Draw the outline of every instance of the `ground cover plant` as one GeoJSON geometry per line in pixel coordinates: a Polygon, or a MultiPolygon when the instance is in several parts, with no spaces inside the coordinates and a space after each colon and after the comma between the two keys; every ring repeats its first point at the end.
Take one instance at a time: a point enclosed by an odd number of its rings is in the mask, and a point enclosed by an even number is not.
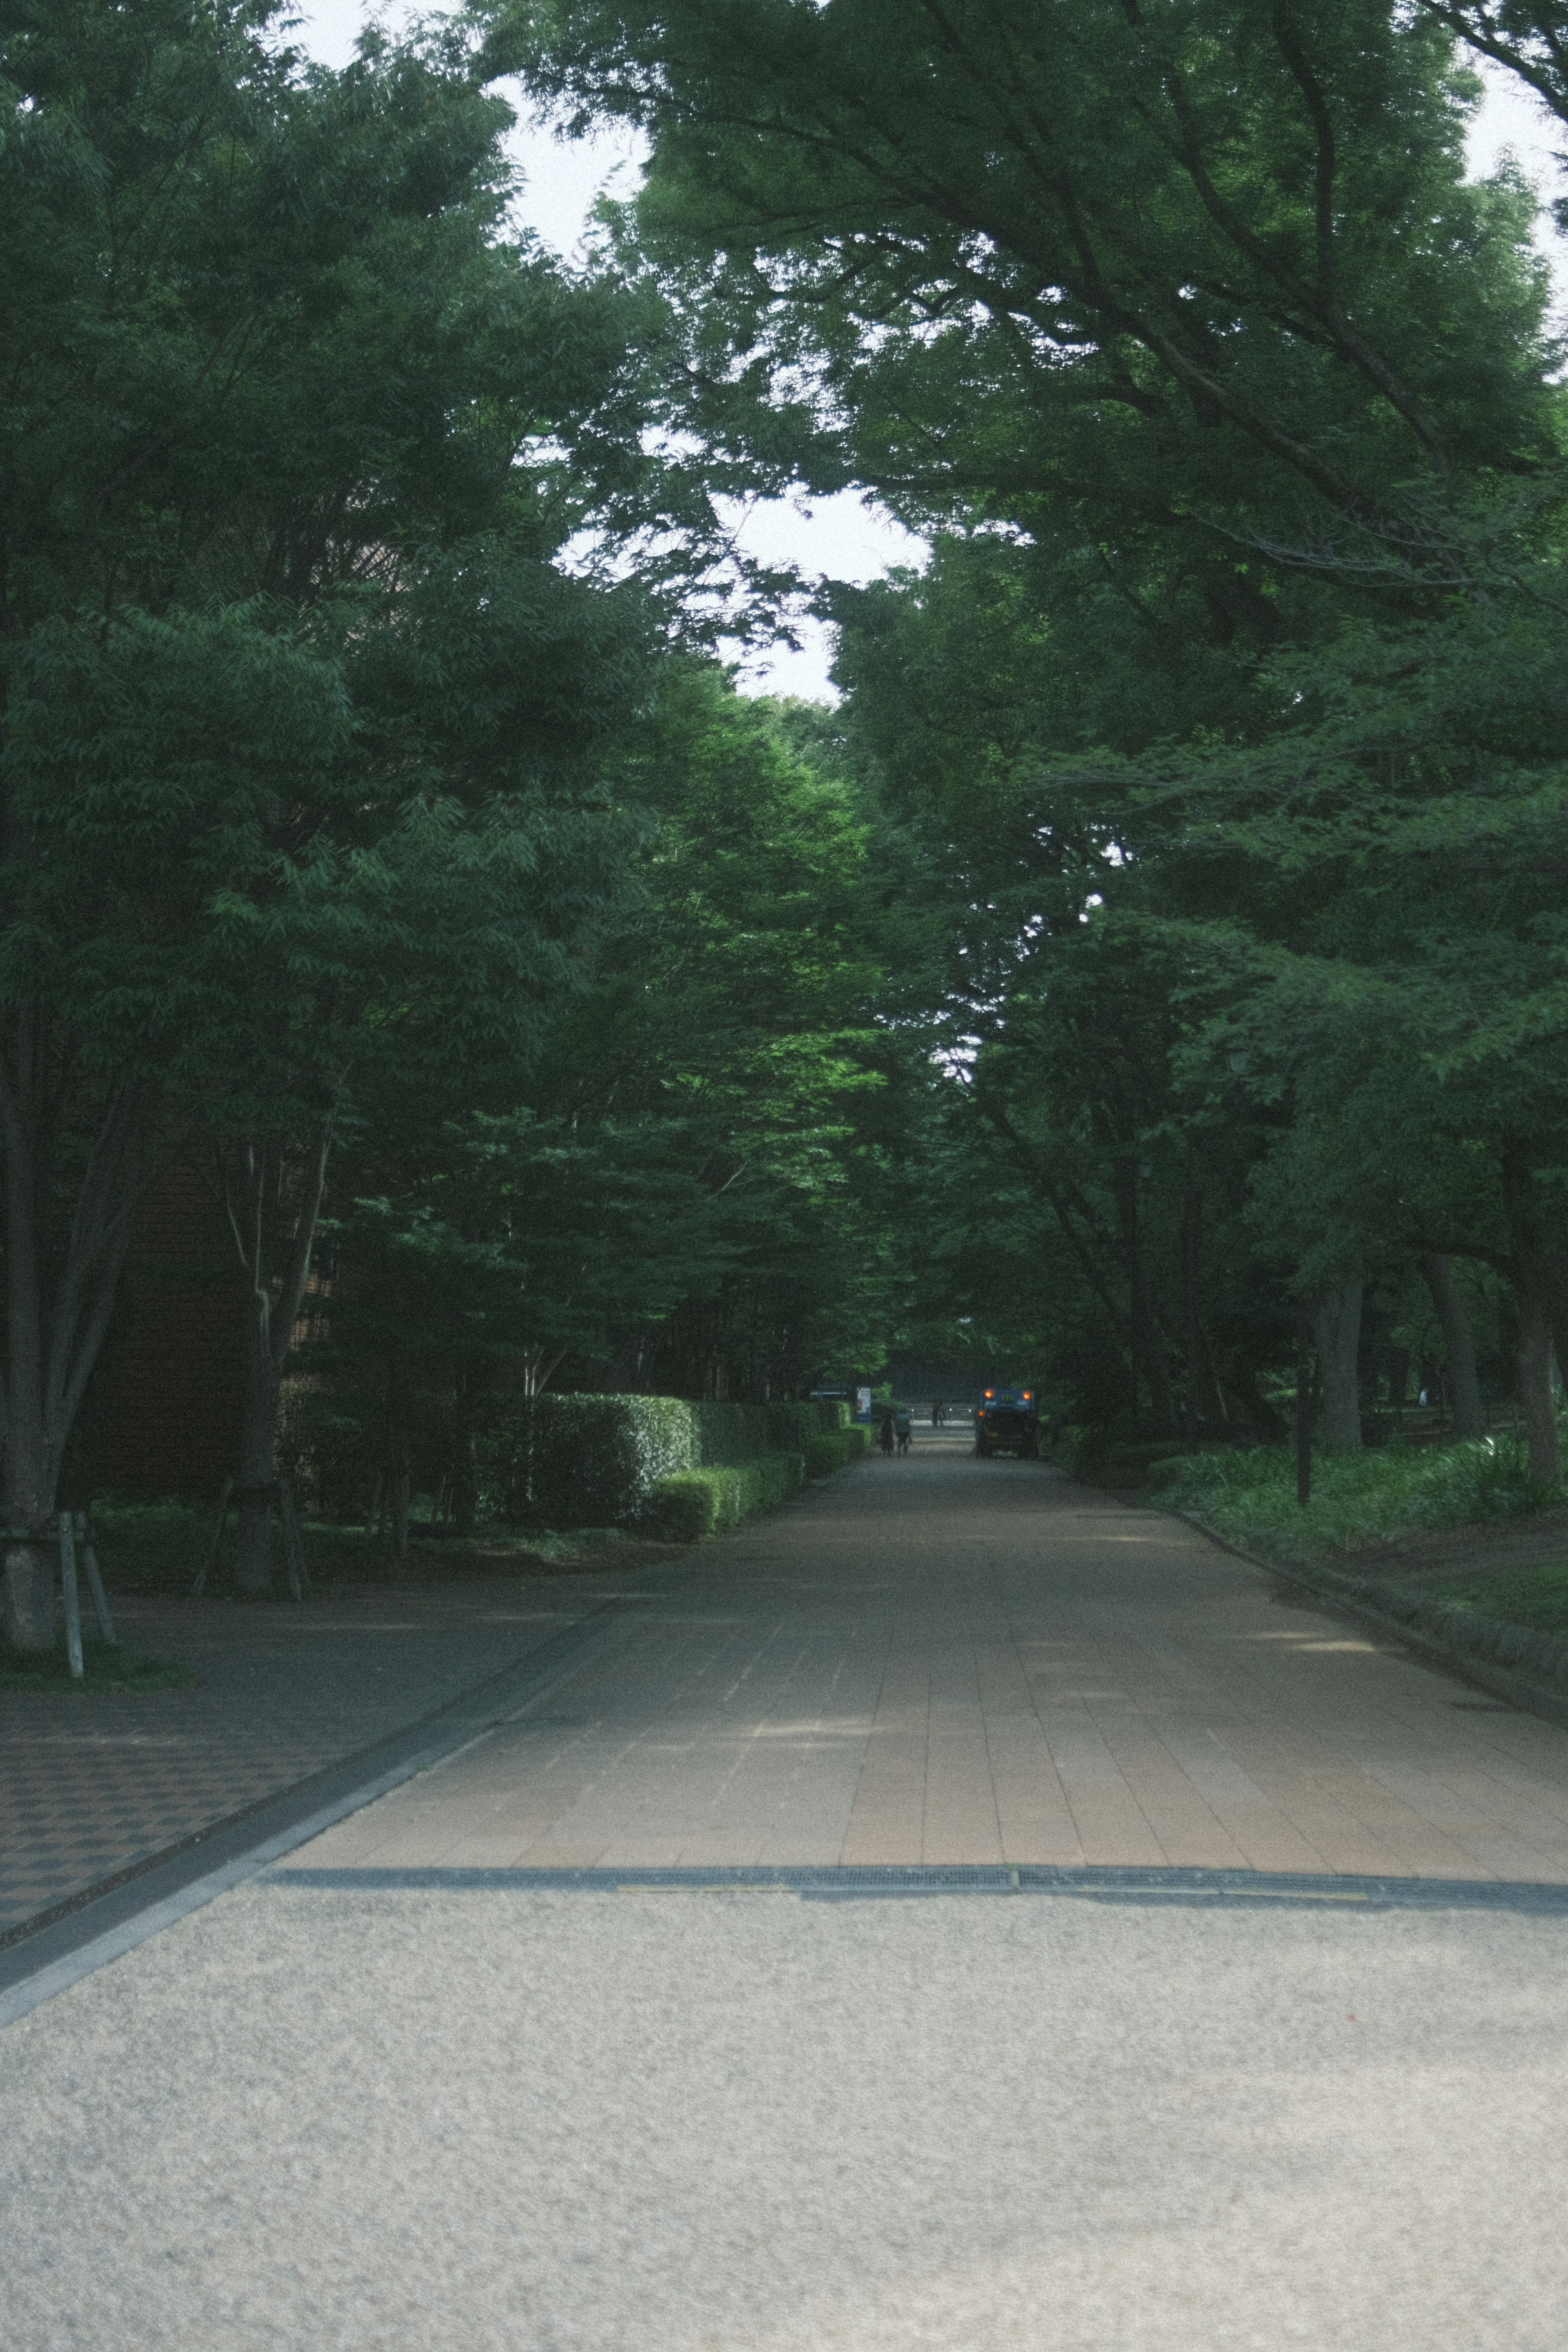
{"type": "Polygon", "coordinates": [[[1568,1635],[1568,1561],[1567,1558],[1549,1566],[1520,1569],[1486,1577],[1436,1583],[1428,1587],[1435,1599],[1469,1608],[1484,1615],[1542,1633],[1568,1635]]]}
{"type": "MultiPolygon", "coordinates": [[[[598,1565],[609,1546],[618,1546],[617,1559],[633,1552],[618,1529],[593,1527],[566,1533],[540,1528],[525,1534],[492,1527],[467,1536],[415,1521],[405,1554],[398,1555],[390,1531],[305,1517],[300,1531],[311,1583],[329,1587],[393,1580],[424,1582],[508,1574],[531,1576],[579,1572],[598,1565]]],[[[213,1518],[209,1506],[178,1499],[147,1500],[129,1497],[99,1501],[91,1513],[95,1546],[110,1592],[183,1592],[190,1590],[205,1554],[213,1518]]],[[[221,1596],[233,1589],[235,1532],[232,1517],[207,1591],[221,1596]]],[[[282,1540],[275,1524],[273,1598],[284,1590],[282,1540]]]]}
{"type": "Polygon", "coordinates": [[[651,1535],[673,1542],[696,1541],[726,1531],[759,1511],[778,1507],[798,1492],[806,1475],[805,1459],[798,1454],[775,1453],[748,1462],[700,1467],[672,1474],[656,1482],[643,1507],[639,1524],[651,1535]]]}
{"type": "Polygon", "coordinates": [[[87,1637],[84,1629],[83,1675],[79,1680],[71,1675],[63,1634],[49,1650],[22,1649],[0,1633],[0,1690],[16,1693],[72,1691],[104,1693],[157,1692],[191,1687],[197,1679],[189,1667],[149,1657],[87,1637]]]}
{"type": "Polygon", "coordinates": [[[1294,1450],[1278,1446],[1177,1457],[1165,1464],[1162,1499],[1190,1513],[1220,1536],[1243,1547],[1316,1558],[1391,1543],[1405,1534],[1525,1517],[1563,1504],[1563,1487],[1531,1476],[1526,1450],[1516,1437],[1503,1434],[1443,1447],[1413,1449],[1394,1446],[1319,1456],[1313,1462],[1313,1496],[1305,1507],[1297,1503],[1294,1450]]]}

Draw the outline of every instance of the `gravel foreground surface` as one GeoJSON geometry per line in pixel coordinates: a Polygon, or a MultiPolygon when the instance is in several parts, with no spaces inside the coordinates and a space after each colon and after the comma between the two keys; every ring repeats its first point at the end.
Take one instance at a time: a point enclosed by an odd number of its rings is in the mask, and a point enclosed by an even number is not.
{"type": "Polygon", "coordinates": [[[218,1901],[0,2034],[0,2263],[7,2351],[391,2347],[408,2352],[1213,2352],[1222,2347],[1557,2348],[1568,2334],[1568,2258],[1563,2225],[1568,2068],[1563,1923],[1516,1916],[1133,1907],[1034,1897],[813,1903],[783,1894],[318,1893],[255,1884],[218,1901]]]}

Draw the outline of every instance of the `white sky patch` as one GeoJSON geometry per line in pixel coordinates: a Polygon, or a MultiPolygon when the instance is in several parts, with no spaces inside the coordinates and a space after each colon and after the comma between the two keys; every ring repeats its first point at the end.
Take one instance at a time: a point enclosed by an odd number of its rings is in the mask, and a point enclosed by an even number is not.
{"type": "MultiPolygon", "coordinates": [[[[1493,64],[1473,60],[1485,86],[1485,94],[1473,118],[1467,141],[1467,170],[1469,179],[1481,179],[1496,170],[1505,152],[1510,152],[1547,206],[1568,192],[1568,177],[1557,158],[1568,146],[1568,126],[1553,114],[1518,77],[1493,64]]],[[[1536,223],[1536,245],[1552,267],[1557,310],[1561,312],[1568,288],[1568,247],[1548,211],[1536,223]]]]}
{"type": "MultiPolygon", "coordinates": [[[[797,565],[811,586],[825,578],[863,585],[896,566],[922,567],[927,547],[873,501],[848,490],[829,497],[735,502],[727,509],[737,526],[737,545],[755,560],[797,565]]],[[[580,258],[592,209],[601,194],[630,197],[647,148],[639,134],[622,126],[602,135],[570,142],[521,120],[508,144],[526,181],[516,216],[565,258],[580,258]]],[[[795,624],[803,644],[798,653],[783,646],[759,650],[742,659],[737,681],[744,691],[837,701],[828,674],[834,651],[831,631],[809,616],[795,624]]],[[[359,29],[374,18],[395,37],[426,10],[401,3],[371,9],[360,0],[317,0],[298,8],[298,27],[288,37],[320,63],[340,68],[352,60],[359,29]]],[[[526,101],[521,89],[501,86],[521,117],[526,101]]]]}
{"type": "MultiPolygon", "coordinates": [[[[896,567],[921,568],[927,552],[925,542],[906,530],[876,501],[852,490],[827,497],[758,501],[734,508],[740,546],[755,559],[796,564],[811,583],[824,578],[863,585],[896,567]]],[[[647,148],[639,134],[625,127],[574,142],[521,120],[509,145],[526,178],[517,216],[562,256],[580,258],[592,209],[601,194],[630,196],[647,148]]],[[[1568,178],[1555,161],[1554,150],[1568,146],[1568,127],[1559,123],[1516,77],[1485,64],[1479,68],[1487,89],[1466,144],[1469,176],[1484,177],[1508,148],[1547,202],[1568,191],[1568,178]]],[[[807,618],[796,624],[802,650],[777,647],[746,656],[738,680],[744,691],[837,700],[828,675],[833,656],[832,633],[822,624],[807,618]]],[[[340,68],[351,60],[359,28],[374,18],[395,37],[428,10],[397,0],[372,8],[360,0],[318,0],[300,6],[293,41],[323,64],[340,68]]],[[[1538,226],[1537,244],[1552,262],[1560,307],[1568,289],[1568,251],[1547,215],[1538,226]]],[[[525,101],[520,89],[507,91],[521,115],[525,101]]]]}

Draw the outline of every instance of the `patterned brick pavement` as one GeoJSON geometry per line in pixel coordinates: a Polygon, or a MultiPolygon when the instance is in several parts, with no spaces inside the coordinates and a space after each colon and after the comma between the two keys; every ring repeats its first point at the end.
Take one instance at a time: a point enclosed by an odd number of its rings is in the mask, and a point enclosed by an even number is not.
{"type": "Polygon", "coordinates": [[[39,1916],[437,1710],[463,1691],[522,1658],[629,1581],[623,1572],[330,1593],[301,1607],[111,1595],[119,1633],[128,1648],[189,1665],[198,1677],[195,1688],[156,1693],[0,1694],[0,1940],[8,1940],[39,1916]]]}
{"type": "Polygon", "coordinates": [[[616,1644],[583,1661],[482,1741],[340,1824],[292,1858],[300,1866],[660,1867],[740,1864],[1079,1864],[1568,1884],[1568,1729],[1507,1707],[1389,1642],[1324,1614],[1173,1517],[1070,1486],[1041,1465],[986,1462],[925,1439],[908,1461],[866,1463],[816,1489],[798,1505],[700,1549],[690,1573],[660,1591],[616,1644]]]}

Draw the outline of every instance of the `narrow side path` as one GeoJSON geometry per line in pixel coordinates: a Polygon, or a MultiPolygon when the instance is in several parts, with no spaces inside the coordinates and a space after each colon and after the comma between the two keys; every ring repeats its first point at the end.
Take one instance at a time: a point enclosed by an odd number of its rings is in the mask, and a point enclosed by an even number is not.
{"type": "Polygon", "coordinates": [[[1568,1730],[1514,1711],[1396,1647],[1281,1597],[1277,1583],[1172,1517],[1077,1488],[1041,1465],[976,1461],[957,1442],[926,1441],[907,1461],[869,1462],[815,1490],[795,1507],[701,1549],[693,1572],[654,1594],[615,1645],[568,1674],[512,1722],[438,1769],[336,1827],[292,1858],[297,1865],[597,1867],[790,1864],[1076,1863],[1568,1883],[1568,1730]]]}

